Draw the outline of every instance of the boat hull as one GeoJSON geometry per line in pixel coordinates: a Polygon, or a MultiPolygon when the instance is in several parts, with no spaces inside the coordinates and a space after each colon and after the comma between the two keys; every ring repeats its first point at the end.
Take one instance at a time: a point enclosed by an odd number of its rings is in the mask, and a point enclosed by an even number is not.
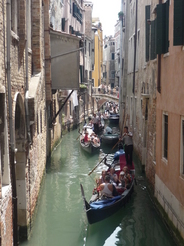
{"type": "Polygon", "coordinates": [[[101,136],[102,142],[102,143],[110,145],[116,144],[119,139],[119,134],[104,134],[101,136]]]}
{"type": "MultiPolygon", "coordinates": [[[[134,189],[134,179],[129,189],[125,190],[121,196],[121,198],[111,205],[100,209],[94,209],[90,207],[86,200],[84,200],[85,211],[89,224],[93,224],[105,219],[116,213],[119,210],[128,202],[131,196],[134,189]]],[[[83,199],[85,199],[85,198],[83,195],[83,199]]]]}
{"type": "Polygon", "coordinates": [[[91,143],[85,144],[80,142],[81,148],[86,152],[91,154],[99,150],[100,148],[100,146],[95,146],[95,145],[91,143]]]}

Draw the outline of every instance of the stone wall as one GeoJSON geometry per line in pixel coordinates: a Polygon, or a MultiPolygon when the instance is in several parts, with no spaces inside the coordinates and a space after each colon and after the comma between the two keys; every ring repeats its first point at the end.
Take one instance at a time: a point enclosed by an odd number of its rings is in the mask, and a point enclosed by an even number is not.
{"type": "Polygon", "coordinates": [[[9,186],[4,195],[2,200],[1,209],[1,245],[6,246],[8,246],[13,245],[13,236],[12,213],[12,205],[11,190],[11,186],[9,186]]]}

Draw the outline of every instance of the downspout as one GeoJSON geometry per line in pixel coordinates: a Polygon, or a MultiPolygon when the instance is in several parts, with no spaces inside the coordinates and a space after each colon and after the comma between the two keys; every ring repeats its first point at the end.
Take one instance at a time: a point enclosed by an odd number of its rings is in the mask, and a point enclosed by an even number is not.
{"type": "Polygon", "coordinates": [[[26,74],[26,85],[25,102],[25,107],[26,119],[27,135],[29,144],[31,144],[30,126],[29,116],[28,101],[29,97],[29,93],[28,76],[28,4],[26,1],[26,38],[25,42],[26,40],[25,49],[25,58],[26,74]]]}
{"type": "MultiPolygon", "coordinates": [[[[123,26],[124,16],[122,20],[120,20],[120,64],[119,81],[119,100],[120,116],[120,131],[122,131],[121,127],[122,123],[121,120],[123,120],[123,114],[122,116],[123,108],[122,110],[123,102],[123,86],[122,71],[123,73],[122,68],[123,70],[122,63],[122,53],[123,37],[123,29],[122,31],[123,26]]],[[[121,0],[121,10],[123,13],[123,1],[125,0],[121,0]]]]}
{"type": "Polygon", "coordinates": [[[11,86],[10,59],[10,50],[11,30],[11,24],[10,26],[11,18],[11,4],[10,0],[7,0],[6,3],[7,11],[6,20],[7,30],[6,35],[7,33],[7,76],[8,92],[8,96],[9,116],[9,121],[10,141],[10,167],[11,173],[12,193],[12,206],[13,226],[13,245],[16,246],[18,245],[18,235],[17,216],[17,198],[16,183],[15,164],[15,151],[14,132],[12,112],[12,105],[11,90],[11,86]]]}
{"type": "MultiPolygon", "coordinates": [[[[83,50],[83,81],[81,82],[84,82],[85,66],[85,52],[86,46],[83,50]]],[[[85,100],[86,102],[85,97],[85,92],[84,95],[84,124],[85,122],[85,100]]],[[[85,45],[85,33],[84,35],[84,47],[85,45]]],[[[86,52],[87,54],[87,49],[86,52]]]]}
{"type": "MultiPolygon", "coordinates": [[[[161,54],[158,54],[158,65],[157,69],[158,67],[157,80],[157,90],[160,94],[161,92],[161,54]]],[[[162,0],[159,0],[159,4],[162,4],[162,0]]]]}
{"type": "Polygon", "coordinates": [[[29,113],[28,102],[29,96],[29,92],[28,75],[28,11],[29,7],[28,5],[28,1],[26,1],[26,26],[25,49],[25,60],[26,74],[26,78],[25,103],[25,108],[26,124],[28,143],[27,149],[28,149],[27,161],[28,161],[27,165],[28,169],[28,173],[29,181],[28,179],[29,187],[28,191],[29,197],[29,229],[31,232],[31,186],[30,163],[30,148],[32,143],[31,142],[30,126],[29,113]]]}
{"type": "Polygon", "coordinates": [[[136,59],[137,45],[137,14],[138,10],[137,12],[138,8],[138,0],[136,0],[136,9],[135,24],[135,33],[134,48],[134,63],[133,78],[133,90],[132,88],[133,95],[135,92],[135,77],[136,63],[136,59]]]}

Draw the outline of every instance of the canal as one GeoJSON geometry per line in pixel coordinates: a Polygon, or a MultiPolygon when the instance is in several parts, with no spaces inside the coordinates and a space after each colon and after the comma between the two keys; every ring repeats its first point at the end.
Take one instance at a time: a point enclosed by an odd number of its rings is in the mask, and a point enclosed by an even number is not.
{"type": "MultiPolygon", "coordinates": [[[[77,140],[78,135],[78,131],[74,130],[63,136],[61,143],[54,149],[49,166],[47,168],[47,172],[46,177],[40,197],[37,215],[35,220],[31,239],[19,245],[23,246],[99,246],[105,245],[106,246],[120,245],[127,246],[172,246],[176,245],[154,207],[148,195],[146,179],[141,172],[137,163],[135,161],[136,174],[138,181],[131,199],[127,205],[113,216],[103,221],[93,225],[88,225],[85,213],[84,214],[83,203],[80,190],[80,184],[82,182],[87,200],[91,197],[92,191],[94,187],[96,178],[106,166],[101,165],[89,176],[88,174],[105,154],[109,153],[111,149],[108,149],[103,146],[100,152],[92,156],[83,152],[77,140]]],[[[112,159],[113,154],[108,154],[108,162],[112,159]]]]}

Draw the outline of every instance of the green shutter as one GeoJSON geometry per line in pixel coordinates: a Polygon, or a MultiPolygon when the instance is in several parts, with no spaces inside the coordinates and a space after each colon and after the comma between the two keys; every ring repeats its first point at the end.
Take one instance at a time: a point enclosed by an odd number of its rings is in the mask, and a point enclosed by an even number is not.
{"type": "Polygon", "coordinates": [[[80,71],[81,83],[83,83],[83,67],[84,66],[80,65],[80,71]]]}
{"type": "Polygon", "coordinates": [[[156,23],[157,19],[153,20],[155,21],[151,21],[151,55],[150,59],[153,60],[155,59],[157,55],[156,54],[156,23]]]}
{"type": "Polygon", "coordinates": [[[62,31],[65,31],[65,18],[62,18],[62,31]]]}
{"type": "Polygon", "coordinates": [[[148,21],[149,19],[150,21],[150,5],[146,6],[145,7],[145,32],[146,30],[145,36],[146,40],[145,41],[145,49],[146,47],[145,51],[146,61],[149,61],[149,45],[150,31],[150,27],[148,21]]]}
{"type": "Polygon", "coordinates": [[[169,36],[169,1],[168,1],[163,4],[158,4],[157,7],[157,35],[156,33],[157,39],[157,54],[163,54],[168,52],[169,42],[168,38],[169,36]]]}
{"type": "Polygon", "coordinates": [[[75,13],[75,3],[73,1],[73,17],[75,13]]]}
{"type": "Polygon", "coordinates": [[[183,45],[184,43],[184,1],[182,0],[174,0],[174,30],[173,45],[175,46],[179,45],[183,45]]]}
{"type": "Polygon", "coordinates": [[[166,22],[165,27],[166,32],[165,35],[165,40],[164,49],[164,53],[167,53],[169,49],[169,4],[170,0],[167,0],[165,3],[166,22]]]}

